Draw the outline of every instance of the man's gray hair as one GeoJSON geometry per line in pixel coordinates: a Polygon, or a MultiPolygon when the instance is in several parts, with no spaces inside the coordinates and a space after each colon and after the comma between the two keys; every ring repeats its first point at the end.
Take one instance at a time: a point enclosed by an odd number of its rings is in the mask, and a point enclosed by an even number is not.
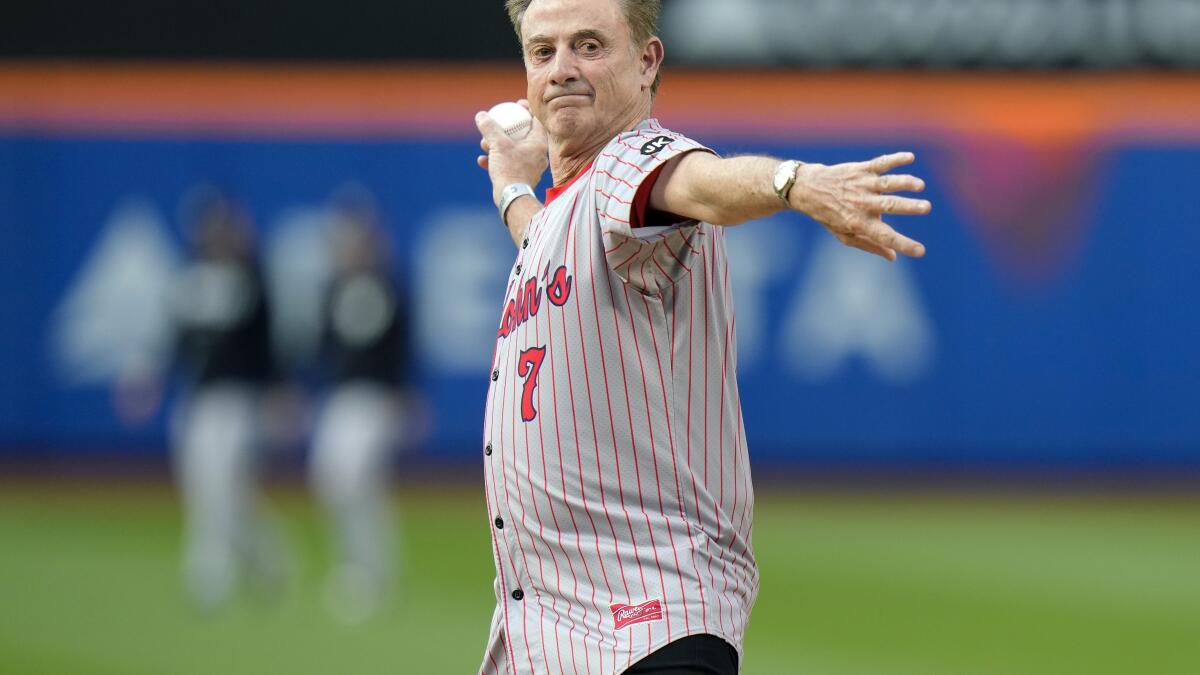
{"type": "MultiPolygon", "coordinates": [[[[639,48],[643,46],[658,33],[658,23],[663,0],[619,0],[630,31],[633,44],[639,48]]],[[[523,42],[521,24],[523,17],[533,0],[505,0],[505,6],[519,41],[523,42]]],[[[661,82],[661,73],[659,73],[652,86],[652,95],[656,94],[661,82]]]]}

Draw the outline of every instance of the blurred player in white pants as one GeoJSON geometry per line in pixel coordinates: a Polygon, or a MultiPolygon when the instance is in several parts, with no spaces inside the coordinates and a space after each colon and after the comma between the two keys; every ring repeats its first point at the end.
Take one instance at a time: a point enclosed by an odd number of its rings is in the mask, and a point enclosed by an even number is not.
{"type": "Polygon", "coordinates": [[[175,465],[183,500],[185,523],[184,577],[189,593],[202,609],[215,609],[231,598],[240,577],[274,589],[282,582],[282,561],[278,543],[271,528],[262,520],[256,504],[260,396],[255,387],[232,383],[198,387],[179,411],[175,465]]]}
{"type": "Polygon", "coordinates": [[[310,478],[330,517],[336,536],[335,565],[326,581],[326,603],[335,617],[350,624],[365,621],[381,609],[394,584],[394,539],[388,491],[390,459],[404,429],[401,390],[407,371],[406,312],[404,301],[387,268],[387,246],[370,196],[364,191],[344,191],[335,201],[334,233],[335,269],[325,307],[323,352],[331,387],[315,428],[310,478]]]}
{"type": "Polygon", "coordinates": [[[391,588],[393,579],[393,526],[388,499],[388,460],[400,426],[394,392],[386,388],[366,383],[340,385],[328,398],[320,415],[315,436],[311,465],[312,482],[330,517],[336,535],[335,566],[326,578],[326,604],[337,619],[354,624],[367,619],[377,611],[391,588]]]}
{"type": "Polygon", "coordinates": [[[273,532],[265,523],[257,505],[257,468],[259,461],[262,397],[275,375],[269,335],[269,304],[253,253],[250,226],[241,209],[215,191],[198,197],[191,229],[195,253],[175,287],[172,302],[172,316],[177,336],[175,356],[190,386],[173,418],[174,461],[184,505],[184,577],[188,590],[201,609],[214,609],[229,599],[241,580],[254,584],[258,590],[277,591],[283,580],[283,553],[273,532]]]}

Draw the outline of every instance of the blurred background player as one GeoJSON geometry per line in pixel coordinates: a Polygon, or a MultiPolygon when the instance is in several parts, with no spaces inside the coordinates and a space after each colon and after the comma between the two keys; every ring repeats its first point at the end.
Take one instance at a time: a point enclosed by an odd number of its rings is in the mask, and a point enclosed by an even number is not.
{"type": "Polygon", "coordinates": [[[390,247],[371,194],[360,187],[346,187],[335,194],[331,211],[333,269],[323,313],[322,356],[329,389],[314,430],[310,476],[335,532],[335,562],[325,582],[325,600],[333,616],[350,624],[366,620],[380,610],[394,585],[392,521],[388,500],[389,459],[407,425],[401,396],[409,368],[408,306],[390,270],[390,247]]]}
{"type": "Polygon", "coordinates": [[[173,424],[176,471],[183,499],[185,526],[184,574],[189,592],[202,608],[213,608],[228,599],[240,578],[270,590],[282,582],[282,556],[275,536],[257,507],[256,473],[260,458],[260,416],[264,395],[275,377],[270,334],[270,306],[253,248],[252,227],[245,212],[226,195],[207,189],[193,196],[191,231],[193,256],[176,287],[171,308],[178,329],[178,358],[192,384],[173,424]]]}
{"type": "Polygon", "coordinates": [[[174,366],[184,381],[180,401],[171,418],[172,462],[183,502],[183,573],[186,589],[202,610],[214,610],[227,602],[243,580],[265,594],[279,591],[285,574],[280,543],[258,507],[257,475],[262,453],[263,417],[266,395],[276,376],[270,333],[270,305],[254,250],[253,228],[245,211],[227,195],[210,187],[200,187],[185,197],[181,211],[191,251],[171,288],[166,318],[173,341],[165,358],[154,359],[146,372],[127,374],[119,384],[118,405],[133,418],[147,419],[161,400],[163,370],[174,366]]]}

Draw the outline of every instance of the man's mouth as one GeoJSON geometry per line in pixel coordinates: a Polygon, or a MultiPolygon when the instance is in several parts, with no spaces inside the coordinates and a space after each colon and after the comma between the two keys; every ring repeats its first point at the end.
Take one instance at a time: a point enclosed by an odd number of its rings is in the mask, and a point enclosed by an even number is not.
{"type": "Polygon", "coordinates": [[[590,99],[590,95],[585,93],[573,93],[562,93],[553,95],[547,99],[547,103],[558,102],[562,103],[571,101],[573,99],[590,99]]]}

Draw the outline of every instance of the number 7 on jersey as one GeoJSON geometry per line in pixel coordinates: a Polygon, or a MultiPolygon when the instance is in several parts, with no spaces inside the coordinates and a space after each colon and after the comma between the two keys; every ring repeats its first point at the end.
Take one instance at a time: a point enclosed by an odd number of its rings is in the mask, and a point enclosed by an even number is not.
{"type": "Polygon", "coordinates": [[[531,348],[524,351],[519,355],[517,374],[525,379],[522,398],[521,413],[523,421],[528,422],[533,421],[538,414],[533,403],[534,392],[537,386],[537,381],[542,364],[546,354],[545,346],[531,348]]]}

